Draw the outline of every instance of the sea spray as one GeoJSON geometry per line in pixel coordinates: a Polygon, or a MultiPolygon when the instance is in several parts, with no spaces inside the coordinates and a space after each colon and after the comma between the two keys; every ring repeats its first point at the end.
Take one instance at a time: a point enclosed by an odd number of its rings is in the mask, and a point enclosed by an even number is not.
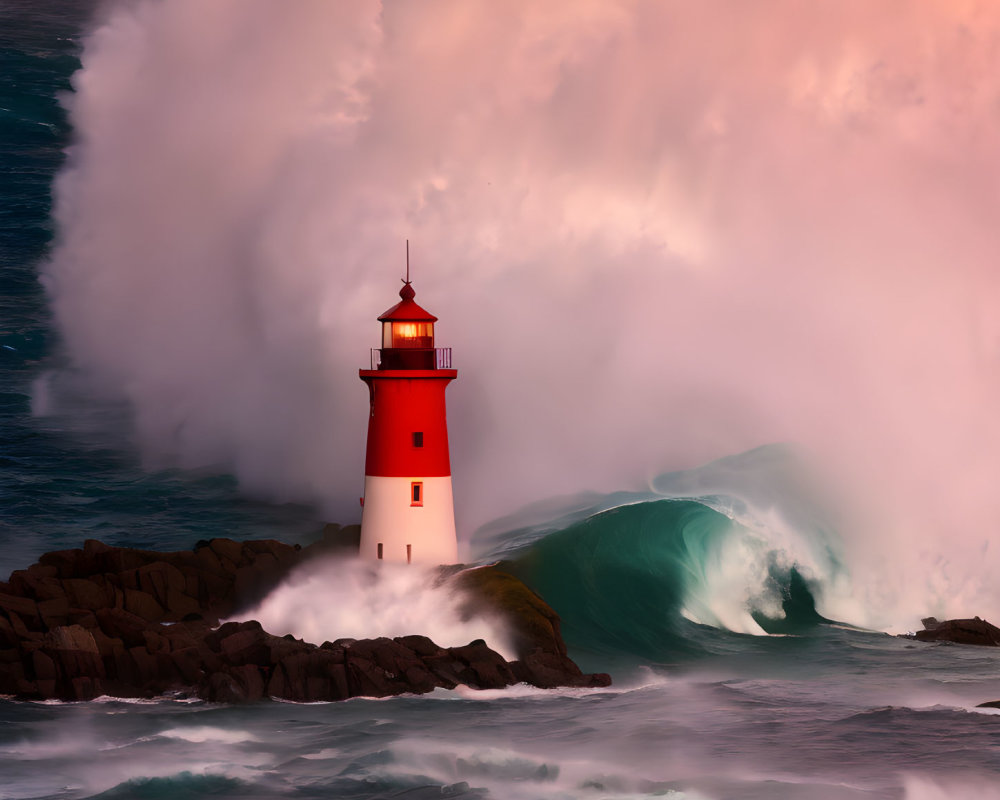
{"type": "Polygon", "coordinates": [[[724,25],[710,6],[651,2],[563,4],[351,4],[176,0],[114,4],[87,38],[68,104],[76,140],[56,186],[57,245],[42,274],[68,357],[95,385],[127,405],[131,436],[149,466],[205,467],[232,472],[252,495],[314,503],[339,522],[357,519],[366,394],[353,376],[378,338],[371,310],[403,270],[403,240],[409,237],[423,293],[442,314],[462,377],[449,409],[458,523],[465,530],[530,500],[589,488],[638,487],[645,477],[777,440],[803,443],[859,518],[841,529],[859,607],[884,610],[880,624],[904,628],[925,613],[998,615],[997,549],[987,546],[1000,504],[992,485],[1000,466],[997,294],[998,229],[988,213],[998,180],[993,14],[974,5],[926,4],[892,10],[823,4],[806,14],[728,6],[724,25]]]}
{"type": "Polygon", "coordinates": [[[442,647],[462,646],[476,639],[484,639],[488,645],[509,660],[516,657],[504,626],[495,620],[478,616],[469,618],[463,609],[465,598],[447,584],[439,569],[415,565],[369,562],[353,559],[326,559],[306,564],[295,571],[256,607],[242,612],[240,619],[257,619],[267,631],[276,635],[290,634],[315,644],[342,638],[394,637],[415,634],[425,635],[442,647]]]}

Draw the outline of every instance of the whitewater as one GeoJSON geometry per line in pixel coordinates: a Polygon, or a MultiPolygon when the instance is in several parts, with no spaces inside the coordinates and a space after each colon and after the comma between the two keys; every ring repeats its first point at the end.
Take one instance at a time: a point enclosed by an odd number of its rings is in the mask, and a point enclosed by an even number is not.
{"type": "MultiPolygon", "coordinates": [[[[900,638],[927,614],[1000,616],[992,535],[997,458],[994,227],[982,208],[991,207],[996,86],[988,33],[1000,31],[988,7],[919,4],[889,20],[874,9],[818,3],[810,16],[778,1],[759,11],[603,1],[561,8],[380,4],[131,2],[7,1],[0,8],[0,169],[0,576],[92,537],[119,546],[181,551],[208,537],[315,542],[326,521],[356,522],[366,395],[355,374],[378,335],[374,317],[394,291],[397,239],[419,232],[421,292],[441,315],[460,372],[449,405],[462,557],[468,565],[501,562],[559,612],[570,654],[585,671],[611,672],[611,689],[456,691],[344,703],[223,706],[177,697],[73,703],[0,701],[0,798],[499,798],[879,799],[1000,798],[1000,712],[976,706],[1000,698],[1000,653],[900,638]]],[[[271,630],[315,640],[421,632],[450,645],[482,636],[504,651],[503,628],[462,618],[430,574],[346,562],[296,574],[252,612],[271,630]]]]}

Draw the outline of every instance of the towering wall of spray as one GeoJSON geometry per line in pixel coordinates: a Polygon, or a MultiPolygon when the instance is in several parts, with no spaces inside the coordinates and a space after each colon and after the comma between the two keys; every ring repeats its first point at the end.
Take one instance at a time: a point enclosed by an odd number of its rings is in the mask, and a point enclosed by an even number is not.
{"type": "Polygon", "coordinates": [[[144,2],[114,5],[88,38],[70,105],[78,140],[57,186],[60,242],[44,275],[71,360],[94,385],[132,408],[136,440],[149,462],[232,469],[250,492],[322,503],[334,519],[357,516],[367,398],[354,373],[379,337],[374,317],[394,290],[408,236],[422,293],[440,315],[464,377],[454,393],[451,418],[459,523],[464,530],[523,501],[576,489],[640,484],[651,475],[773,441],[797,441],[851,490],[865,527],[844,531],[862,606],[1000,614],[994,578],[1000,559],[988,543],[1000,513],[1000,430],[997,195],[1000,184],[1000,15],[991,3],[584,2],[275,3],[263,0],[144,2]]]}

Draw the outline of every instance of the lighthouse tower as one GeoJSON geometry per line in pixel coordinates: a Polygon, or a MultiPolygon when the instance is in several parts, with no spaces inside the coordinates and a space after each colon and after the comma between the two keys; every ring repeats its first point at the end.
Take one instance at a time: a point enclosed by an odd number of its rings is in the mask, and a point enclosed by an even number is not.
{"type": "Polygon", "coordinates": [[[370,403],[360,546],[361,558],[412,563],[449,564],[457,562],[457,545],[446,421],[445,389],[458,372],[451,368],[451,348],[435,348],[434,325],[437,319],[418,305],[408,275],[399,293],[401,301],[377,318],[382,324],[382,348],[373,350],[371,369],[359,369],[359,376],[369,387],[370,403]]]}

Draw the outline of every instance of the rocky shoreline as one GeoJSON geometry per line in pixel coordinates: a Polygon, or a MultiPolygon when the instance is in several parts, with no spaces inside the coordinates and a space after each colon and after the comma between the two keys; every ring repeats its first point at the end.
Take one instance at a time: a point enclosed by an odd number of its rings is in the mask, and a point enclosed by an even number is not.
{"type": "Polygon", "coordinates": [[[246,702],[269,698],[306,702],[427,692],[463,684],[476,689],[496,689],[523,682],[540,688],[603,686],[611,684],[607,674],[584,674],[568,656],[560,634],[558,615],[523,583],[493,566],[442,575],[461,594],[466,614],[499,616],[513,633],[516,659],[509,662],[480,639],[461,647],[442,648],[423,635],[359,640],[341,639],[316,645],[288,636],[273,636],[254,620],[219,623],[260,600],[298,565],[333,552],[355,533],[330,525],[324,540],[305,548],[270,540],[240,542],[221,538],[199,542],[193,550],[167,553],[112,547],[91,539],[80,549],[52,552],[0,584],[0,694],[20,699],[89,700],[99,696],[152,697],[171,694],[221,702],[246,702]]]}
{"type": "Polygon", "coordinates": [[[925,629],[916,632],[912,637],[919,641],[929,642],[940,641],[980,646],[1000,646],[1000,629],[977,616],[971,619],[957,619],[940,621],[933,617],[926,618],[921,621],[925,629]]]}
{"type": "MultiPolygon", "coordinates": [[[[1000,628],[979,617],[968,619],[955,619],[941,621],[932,616],[922,619],[923,630],[917,631],[904,637],[924,642],[943,642],[984,647],[1000,647],[1000,628]]],[[[976,705],[980,708],[1000,708],[1000,701],[988,701],[976,705]]]]}

